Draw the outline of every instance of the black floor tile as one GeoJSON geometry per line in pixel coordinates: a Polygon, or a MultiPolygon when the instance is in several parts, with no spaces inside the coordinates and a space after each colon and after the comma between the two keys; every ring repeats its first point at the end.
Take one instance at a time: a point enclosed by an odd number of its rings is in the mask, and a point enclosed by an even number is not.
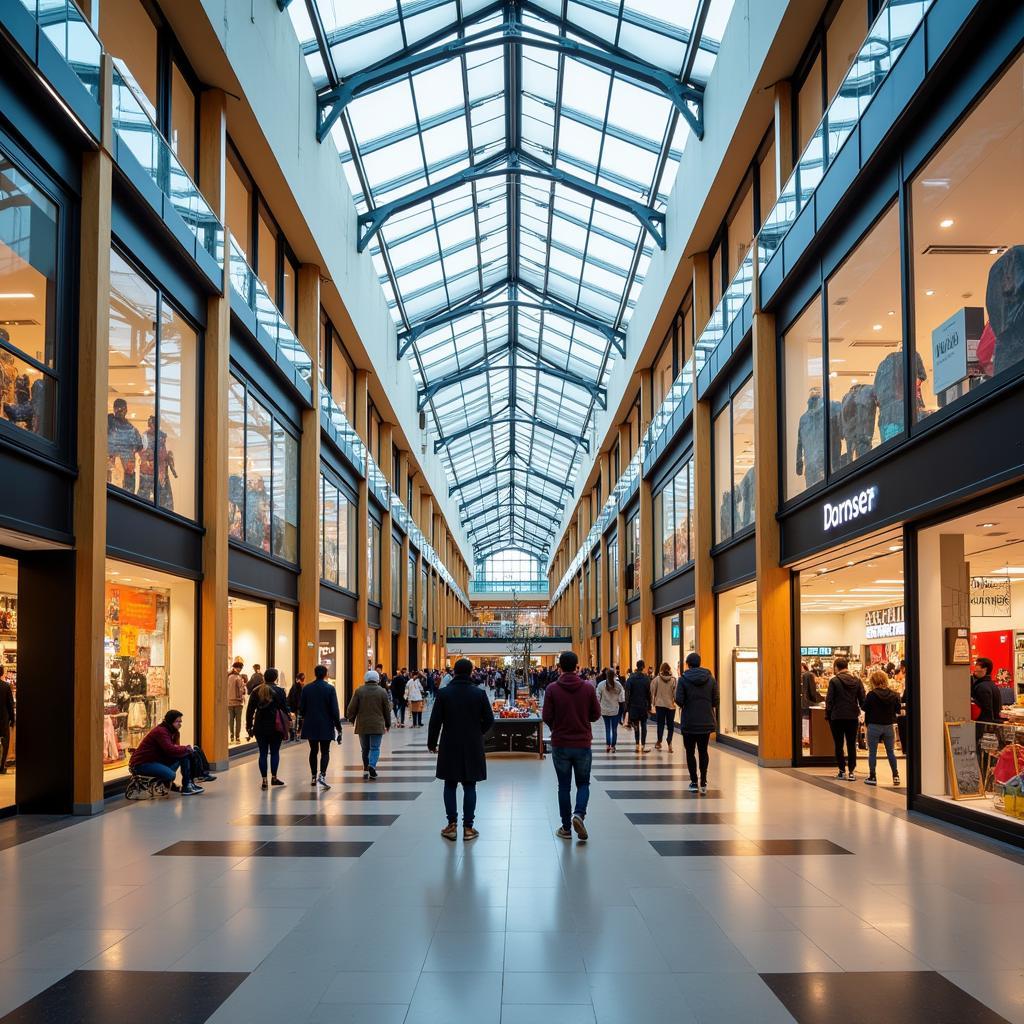
{"type": "Polygon", "coordinates": [[[720,840],[669,840],[651,841],[650,845],[662,856],[674,857],[745,856],[815,855],[850,855],[849,851],[825,839],[760,840],[740,839],[724,839],[720,840]]]}
{"type": "Polygon", "coordinates": [[[799,1024],[877,1024],[881,1020],[911,1024],[1007,1024],[1006,1020],[940,974],[926,971],[912,972],[853,972],[762,974],[762,978],[799,1024]]]}
{"type": "Polygon", "coordinates": [[[149,1024],[199,1024],[208,1020],[246,977],[246,973],[224,972],[167,972],[82,970],[71,973],[2,1018],[3,1024],[133,1024],[143,1019],[149,1024]]]}
{"type": "Polygon", "coordinates": [[[390,826],[400,817],[395,814],[347,814],[343,813],[327,814],[295,813],[263,814],[248,814],[236,820],[232,824],[257,826],[390,826]]]}
{"type": "Polygon", "coordinates": [[[626,814],[627,819],[635,825],[713,825],[732,824],[737,821],[738,815],[731,812],[696,811],[692,812],[634,812],[626,814]]]}
{"type": "Polygon", "coordinates": [[[655,772],[630,774],[626,773],[607,774],[603,769],[600,775],[594,775],[595,780],[603,782],[643,782],[688,783],[690,778],[688,772],[655,772]]]}
{"type": "Polygon", "coordinates": [[[254,855],[258,857],[311,857],[315,858],[336,857],[359,857],[373,844],[368,841],[271,841],[264,844],[254,855]]]}
{"type": "Polygon", "coordinates": [[[251,813],[234,820],[231,824],[250,826],[292,826],[300,824],[304,819],[311,816],[307,813],[251,813]]]}
{"type": "Polygon", "coordinates": [[[336,784],[345,785],[375,785],[381,783],[428,783],[436,781],[436,777],[432,775],[394,775],[382,769],[379,773],[377,780],[364,780],[361,773],[357,776],[343,778],[336,784]]]}
{"type": "Polygon", "coordinates": [[[260,846],[264,845],[265,840],[181,840],[155,853],[160,856],[204,856],[237,857],[251,856],[260,846]]]}
{"type": "Polygon", "coordinates": [[[627,790],[611,789],[606,791],[610,798],[618,800],[693,800],[719,797],[722,793],[717,790],[709,790],[703,797],[699,794],[691,792],[684,788],[669,788],[663,789],[645,789],[627,790]]]}
{"type": "Polygon", "coordinates": [[[327,800],[332,796],[340,796],[346,801],[408,801],[415,800],[421,795],[421,791],[392,791],[361,788],[342,792],[338,790],[333,790],[329,793],[318,791],[298,792],[294,795],[299,799],[316,799],[318,795],[327,800]]]}

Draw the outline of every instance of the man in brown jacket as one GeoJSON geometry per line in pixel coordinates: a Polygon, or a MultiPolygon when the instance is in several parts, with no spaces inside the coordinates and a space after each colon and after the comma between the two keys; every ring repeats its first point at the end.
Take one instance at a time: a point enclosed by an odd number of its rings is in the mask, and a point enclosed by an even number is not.
{"type": "Polygon", "coordinates": [[[363,764],[363,779],[378,778],[376,769],[383,734],[391,728],[391,702],[389,694],[380,684],[377,671],[369,670],[364,677],[364,684],[355,691],[346,710],[346,717],[354,726],[354,731],[360,740],[363,764]]]}
{"type": "Polygon", "coordinates": [[[227,681],[228,687],[227,702],[229,717],[229,742],[239,742],[242,719],[242,711],[248,695],[246,678],[242,672],[243,663],[241,659],[236,658],[229,673],[227,681]]]}

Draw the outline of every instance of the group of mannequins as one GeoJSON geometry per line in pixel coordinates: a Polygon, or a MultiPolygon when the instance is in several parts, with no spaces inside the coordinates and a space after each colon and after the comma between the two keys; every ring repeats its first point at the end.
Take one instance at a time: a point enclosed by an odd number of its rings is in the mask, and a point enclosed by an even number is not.
{"type": "Polygon", "coordinates": [[[127,401],[122,398],[114,399],[112,413],[108,413],[108,462],[107,481],[116,483],[115,474],[120,469],[121,478],[120,487],[149,501],[155,497],[160,507],[173,510],[173,493],[170,480],[177,477],[173,454],[167,447],[167,434],[157,429],[155,416],[149,416],[144,437],[129,418],[127,401]]]}

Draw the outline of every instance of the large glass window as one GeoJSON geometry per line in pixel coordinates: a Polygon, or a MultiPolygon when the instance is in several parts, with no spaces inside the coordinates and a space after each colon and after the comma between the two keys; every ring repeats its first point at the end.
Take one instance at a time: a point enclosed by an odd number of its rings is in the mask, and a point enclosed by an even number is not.
{"type": "Polygon", "coordinates": [[[169,140],[172,150],[187,173],[194,179],[196,175],[197,117],[197,103],[196,96],[182,70],[176,62],[171,62],[171,107],[170,136],[169,140]]]}
{"type": "Polygon", "coordinates": [[[391,605],[392,615],[401,615],[401,588],[402,578],[401,569],[402,563],[401,544],[392,536],[391,545],[391,570],[390,577],[391,605]]]}
{"type": "Polygon", "coordinates": [[[233,148],[229,147],[225,170],[226,192],[225,203],[226,225],[231,235],[251,265],[253,261],[253,242],[252,219],[253,185],[250,178],[233,148]]]}
{"type": "Polygon", "coordinates": [[[490,582],[507,582],[534,581],[543,578],[539,561],[535,556],[518,549],[509,549],[489,555],[478,568],[478,577],[482,572],[482,580],[490,582]]]}
{"type": "Polygon", "coordinates": [[[275,302],[279,302],[278,277],[278,229],[263,201],[258,204],[257,229],[257,250],[256,255],[258,265],[255,269],[267,292],[275,302]]]}
{"type": "Polygon", "coordinates": [[[825,475],[825,403],[822,368],[822,331],[820,294],[816,294],[814,298],[785,334],[782,341],[785,385],[784,411],[785,421],[785,471],[783,475],[785,498],[792,498],[807,488],[821,482],[825,475]]]}
{"type": "Polygon", "coordinates": [[[127,775],[129,758],[149,730],[161,722],[165,714],[172,709],[183,713],[181,744],[195,743],[196,707],[195,662],[196,640],[196,583],[160,571],[107,559],[105,577],[103,729],[102,759],[105,779],[127,775]]]}
{"type": "Polygon", "coordinates": [[[419,624],[425,632],[427,626],[428,612],[427,604],[428,600],[428,576],[426,567],[424,563],[421,567],[419,595],[420,595],[420,616],[419,624]]]}
{"type": "Polygon", "coordinates": [[[718,616],[718,679],[720,686],[720,710],[719,721],[721,733],[739,737],[756,745],[758,741],[759,725],[760,674],[757,641],[757,603],[756,584],[752,582],[719,594],[717,598],[718,616]]]}
{"type": "Polygon", "coordinates": [[[602,567],[600,558],[595,558],[594,563],[594,594],[595,602],[594,617],[599,618],[602,614],[602,567]]]}
{"type": "Polygon", "coordinates": [[[674,353],[673,336],[671,332],[657,358],[653,370],[652,377],[653,407],[658,409],[670,391],[674,378],[674,353]]]}
{"type": "Polygon", "coordinates": [[[727,226],[728,250],[728,261],[726,269],[727,280],[732,281],[752,243],[754,234],[754,193],[752,176],[748,178],[729,218],[727,226]]]}
{"type": "Polygon", "coordinates": [[[108,385],[108,483],[145,501],[190,518],[195,518],[197,355],[197,334],[161,295],[116,251],[111,254],[111,278],[108,385]]]}
{"type": "Polygon", "coordinates": [[[731,419],[730,408],[728,404],[713,420],[713,494],[715,502],[715,542],[721,542],[728,539],[733,534],[733,508],[731,450],[731,419]]]}
{"type": "Polygon", "coordinates": [[[796,109],[797,119],[797,157],[801,154],[809,142],[823,115],[822,74],[820,53],[815,59],[797,95],[796,109]]]}
{"type": "Polygon", "coordinates": [[[655,549],[659,553],[658,579],[686,565],[693,557],[691,541],[693,502],[692,464],[688,460],[654,498],[655,549]]]}
{"type": "Polygon", "coordinates": [[[298,441],[243,382],[232,376],[229,383],[228,405],[229,441],[228,519],[230,537],[290,562],[297,561],[298,505],[298,441]]]}
{"type": "Polygon", "coordinates": [[[274,609],[274,649],[272,663],[279,671],[278,685],[287,690],[293,680],[296,651],[295,640],[296,622],[296,612],[292,609],[279,607],[274,609]]]}
{"type": "Polygon", "coordinates": [[[626,595],[627,600],[631,601],[639,596],[641,567],[640,514],[636,514],[626,522],[624,542],[624,564],[626,595]]]}
{"type": "Polygon", "coordinates": [[[321,509],[323,565],[321,579],[353,591],[356,571],[354,563],[355,551],[354,543],[356,506],[344,493],[321,474],[321,486],[322,492],[321,509]]]}
{"type": "Polygon", "coordinates": [[[370,517],[368,524],[367,541],[367,575],[368,595],[370,600],[380,605],[381,599],[381,526],[370,517]]]}
{"type": "Polygon", "coordinates": [[[417,578],[417,558],[410,552],[407,568],[408,610],[408,617],[410,621],[415,622],[416,618],[417,600],[416,588],[417,578]]]}
{"type": "Polygon", "coordinates": [[[673,674],[681,674],[685,667],[683,663],[687,654],[695,650],[695,610],[692,606],[672,614],[663,616],[658,619],[658,629],[660,637],[660,662],[669,664],[673,674]]]}
{"type": "Polygon", "coordinates": [[[0,152],[0,408],[3,422],[52,441],[55,437],[56,378],[53,374],[56,363],[57,256],[59,249],[57,207],[0,152]]]}
{"type": "Polygon", "coordinates": [[[618,540],[617,537],[607,544],[607,600],[609,611],[618,605],[618,573],[619,563],[618,540]]]}
{"type": "Polygon", "coordinates": [[[913,178],[911,188],[915,358],[912,372],[916,378],[913,404],[918,420],[952,403],[988,380],[1016,368],[1024,357],[1024,206],[1021,202],[1019,183],[1024,167],[1024,57],[1018,58],[913,178]]]}
{"type": "Polygon", "coordinates": [[[713,427],[714,456],[713,460],[714,478],[713,489],[717,502],[717,512],[715,518],[716,542],[721,542],[753,524],[755,519],[755,437],[753,380],[749,379],[740,389],[715,419],[713,427]]]}

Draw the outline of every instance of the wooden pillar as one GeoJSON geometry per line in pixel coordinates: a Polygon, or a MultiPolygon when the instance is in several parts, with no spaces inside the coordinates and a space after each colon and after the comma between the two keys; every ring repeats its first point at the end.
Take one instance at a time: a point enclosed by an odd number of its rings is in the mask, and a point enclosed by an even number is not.
{"type": "MultiPolygon", "coordinates": [[[[614,653],[611,641],[609,618],[609,570],[608,547],[605,533],[602,533],[600,547],[602,574],[600,600],[601,598],[601,618],[600,659],[603,668],[614,664],[614,653]]],[[[611,450],[600,453],[601,498],[595,514],[599,515],[609,496],[612,484],[611,475],[611,450]]]]}
{"type": "MultiPolygon", "coordinates": [[[[432,570],[431,579],[431,588],[429,594],[429,603],[431,611],[431,636],[433,644],[434,667],[440,668],[443,664],[442,650],[443,642],[440,609],[441,576],[432,570]]],[[[436,510],[433,514],[433,533],[435,540],[435,549],[442,553],[444,548],[441,542],[443,534],[443,516],[436,510]]]]}
{"type": "Polygon", "coordinates": [[[74,605],[74,700],[73,809],[75,814],[96,814],[103,810],[103,705],[106,549],[107,535],[107,430],[112,182],[111,59],[105,54],[101,65],[102,119],[100,148],[83,155],[80,242],[79,343],[77,374],[78,402],[78,474],[74,487],[75,582],[74,605]]]}
{"type": "MultiPolygon", "coordinates": [[[[714,672],[716,668],[716,632],[715,628],[714,563],[710,552],[714,543],[712,485],[712,430],[710,406],[706,400],[694,401],[693,417],[694,444],[692,464],[694,475],[694,504],[693,523],[695,602],[695,632],[696,650],[701,656],[703,665],[714,672]]],[[[707,252],[693,255],[693,293],[695,322],[705,324],[711,315],[709,289],[710,262],[707,252]]],[[[691,383],[692,393],[696,397],[696,360],[694,360],[694,376],[691,383]]]]}
{"type": "MultiPolygon", "coordinates": [[[[356,579],[358,586],[357,615],[352,632],[351,673],[345,672],[345,684],[339,688],[339,699],[346,702],[355,686],[360,685],[367,667],[368,615],[369,594],[368,581],[369,570],[367,549],[369,526],[369,513],[368,482],[366,476],[367,466],[363,465],[364,474],[358,486],[356,525],[356,579]]],[[[355,420],[353,426],[365,445],[368,439],[367,400],[368,370],[358,368],[355,372],[355,420]]]]}
{"type": "MultiPolygon", "coordinates": [[[[644,659],[652,663],[656,655],[656,634],[653,608],[654,556],[653,501],[650,481],[641,474],[639,489],[640,543],[639,550],[640,638],[644,659]]],[[[640,375],[640,437],[644,434],[653,417],[653,385],[651,371],[645,370],[640,375]]]]}
{"type": "Polygon", "coordinates": [[[320,302],[320,268],[309,264],[300,266],[297,284],[297,337],[312,361],[314,388],[314,407],[302,411],[302,434],[300,447],[299,504],[300,536],[296,652],[299,670],[305,672],[311,682],[318,657],[320,578],[321,574],[320,487],[320,454],[321,436],[318,386],[320,378],[319,354],[320,302]]]}
{"type": "MultiPolygon", "coordinates": [[[[400,568],[401,576],[401,606],[398,611],[400,624],[398,646],[398,668],[408,668],[409,656],[409,587],[408,570],[410,546],[407,532],[403,537],[401,549],[402,563],[400,568]]],[[[399,478],[396,482],[396,487],[404,505],[407,495],[407,482],[409,478],[410,454],[404,451],[399,454],[399,478]]]]}
{"type": "MultiPolygon", "coordinates": [[[[425,647],[423,639],[423,632],[424,624],[422,612],[422,594],[421,596],[423,558],[422,547],[418,547],[414,567],[414,598],[416,654],[417,665],[421,670],[427,667],[425,656],[425,647]]],[[[413,482],[412,507],[409,511],[422,533],[422,514],[421,486],[418,478],[413,482]]]]}
{"type": "Polygon", "coordinates": [[[780,566],[781,533],[776,514],[779,506],[778,423],[779,395],[778,391],[775,316],[760,311],[758,277],[755,267],[753,324],[752,333],[755,403],[755,449],[756,455],[755,498],[758,650],[760,669],[759,724],[759,763],[770,766],[791,765],[793,760],[793,689],[795,681],[792,627],[792,574],[788,568],[780,566]]]}

